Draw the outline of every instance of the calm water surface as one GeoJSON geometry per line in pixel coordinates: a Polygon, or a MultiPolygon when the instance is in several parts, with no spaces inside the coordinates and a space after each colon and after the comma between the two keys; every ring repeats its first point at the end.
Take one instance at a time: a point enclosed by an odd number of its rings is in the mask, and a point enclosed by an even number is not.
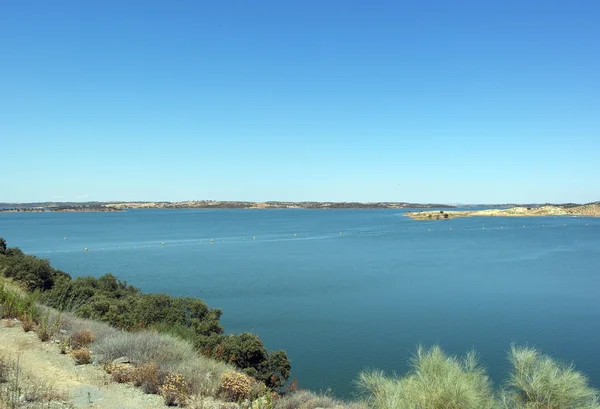
{"type": "Polygon", "coordinates": [[[228,332],[250,331],[259,334],[270,349],[286,349],[301,387],[313,389],[331,389],[339,396],[350,396],[357,373],[368,366],[402,373],[417,344],[439,344],[450,353],[463,354],[474,347],[496,381],[503,379],[507,371],[506,352],[511,342],[536,346],[561,360],[572,361],[600,387],[600,219],[556,217],[520,218],[481,217],[440,221],[412,221],[397,210],[142,210],[117,213],[62,213],[0,214],[0,237],[30,253],[49,258],[55,266],[76,276],[112,273],[146,291],[201,297],[211,306],[223,309],[222,323],[228,332]]]}

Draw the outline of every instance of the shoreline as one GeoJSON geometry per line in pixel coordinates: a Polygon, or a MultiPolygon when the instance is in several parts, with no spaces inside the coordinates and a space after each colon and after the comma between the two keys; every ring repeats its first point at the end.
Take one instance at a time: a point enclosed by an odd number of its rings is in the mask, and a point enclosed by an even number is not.
{"type": "Polygon", "coordinates": [[[447,220],[464,217],[479,217],[483,216],[494,217],[527,217],[560,216],[589,217],[600,217],[600,202],[597,202],[584,205],[571,207],[557,206],[525,207],[514,207],[506,209],[462,210],[464,211],[428,211],[408,212],[404,215],[414,220],[447,220]]]}

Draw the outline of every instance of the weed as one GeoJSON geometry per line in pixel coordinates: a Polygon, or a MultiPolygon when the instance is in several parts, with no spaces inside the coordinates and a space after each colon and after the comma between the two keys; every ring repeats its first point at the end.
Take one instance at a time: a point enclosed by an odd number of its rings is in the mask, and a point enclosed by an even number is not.
{"type": "Polygon", "coordinates": [[[72,351],[71,353],[73,357],[75,360],[76,364],[81,365],[83,365],[91,363],[91,356],[90,351],[86,348],[80,348],[82,349],[77,349],[72,351]]]}
{"type": "Polygon", "coordinates": [[[37,333],[39,338],[42,342],[45,342],[49,340],[51,336],[51,334],[48,322],[49,320],[49,313],[45,314],[40,321],[39,325],[37,329],[37,333]]]}
{"type": "Polygon", "coordinates": [[[71,337],[71,342],[70,346],[74,349],[87,348],[93,343],[95,339],[95,335],[88,329],[84,329],[77,332],[71,337]]]}
{"type": "Polygon", "coordinates": [[[34,329],[36,324],[35,323],[31,318],[29,315],[25,315],[22,319],[21,324],[22,324],[22,328],[24,331],[25,332],[29,332],[33,329],[34,329]]]}
{"type": "Polygon", "coordinates": [[[141,387],[144,392],[150,394],[156,394],[160,393],[161,379],[160,381],[161,375],[158,365],[152,361],[141,365],[133,369],[131,376],[131,379],[136,387],[141,387]]]}

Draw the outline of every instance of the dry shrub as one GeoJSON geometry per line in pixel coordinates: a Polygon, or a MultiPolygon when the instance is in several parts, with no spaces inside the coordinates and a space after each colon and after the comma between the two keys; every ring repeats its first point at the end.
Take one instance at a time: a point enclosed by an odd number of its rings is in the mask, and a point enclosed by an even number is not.
{"type": "Polygon", "coordinates": [[[230,401],[239,401],[248,399],[252,396],[253,379],[241,373],[232,371],[228,371],[222,375],[221,380],[220,394],[226,399],[230,401]]]}
{"type": "Polygon", "coordinates": [[[180,406],[185,406],[189,398],[188,391],[188,385],[184,378],[181,374],[172,373],[167,375],[163,384],[160,388],[160,393],[163,397],[167,406],[174,406],[176,403],[180,406]]]}
{"type": "Polygon", "coordinates": [[[91,343],[95,341],[95,336],[89,329],[85,329],[77,332],[72,336],[71,341],[71,347],[74,349],[80,349],[89,347],[91,343]]]}
{"type": "MultiPolygon", "coordinates": [[[[297,391],[287,394],[278,399],[273,401],[273,409],[313,409],[320,408],[327,409],[331,408],[342,409],[366,409],[367,406],[359,402],[354,403],[341,401],[327,395],[327,392],[317,393],[305,390],[297,390],[297,391]]],[[[389,408],[395,408],[393,405],[389,408]]]]}
{"type": "Polygon", "coordinates": [[[29,332],[34,329],[36,324],[35,323],[29,316],[25,316],[22,320],[22,327],[24,331],[25,332],[29,332]]]}
{"type": "Polygon", "coordinates": [[[68,339],[61,341],[59,344],[60,353],[62,354],[66,354],[68,352],[69,346],[70,343],[68,339]]]}
{"type": "Polygon", "coordinates": [[[144,392],[150,394],[158,394],[161,390],[161,374],[158,365],[153,362],[140,365],[131,371],[131,379],[136,387],[141,387],[144,392]]]}
{"type": "Polygon", "coordinates": [[[41,325],[37,328],[37,331],[36,331],[39,338],[42,342],[45,342],[49,340],[51,336],[51,334],[47,326],[41,325]]]}
{"type": "Polygon", "coordinates": [[[134,368],[129,364],[109,364],[105,366],[105,370],[111,375],[112,380],[118,383],[123,383],[130,382],[132,379],[134,368]]]}
{"type": "Polygon", "coordinates": [[[86,348],[80,348],[82,349],[77,349],[72,351],[72,356],[74,357],[76,364],[81,365],[87,364],[91,363],[91,358],[90,351],[86,348]]]}

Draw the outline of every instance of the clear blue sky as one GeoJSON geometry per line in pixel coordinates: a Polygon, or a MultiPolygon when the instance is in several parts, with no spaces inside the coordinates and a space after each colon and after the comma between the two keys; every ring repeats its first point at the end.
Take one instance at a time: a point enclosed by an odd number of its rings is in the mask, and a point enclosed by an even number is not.
{"type": "Polygon", "coordinates": [[[230,200],[332,200],[442,202],[448,203],[600,201],[600,1],[321,1],[41,1],[7,0],[0,2],[0,201],[147,200],[223,199],[230,200]]]}

